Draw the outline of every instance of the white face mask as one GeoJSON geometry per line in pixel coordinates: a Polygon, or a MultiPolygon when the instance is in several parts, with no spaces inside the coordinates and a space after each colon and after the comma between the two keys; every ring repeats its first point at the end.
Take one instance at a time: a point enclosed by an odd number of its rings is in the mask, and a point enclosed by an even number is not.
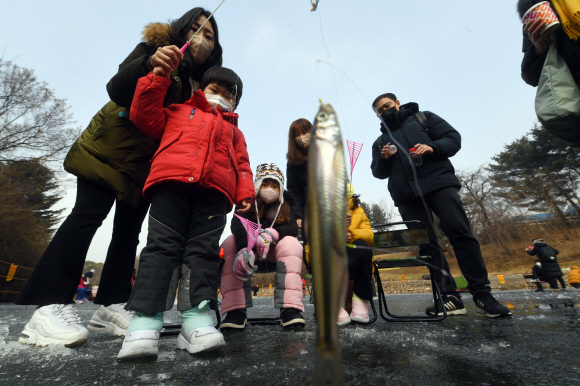
{"type": "Polygon", "coordinates": [[[205,94],[205,96],[207,100],[212,107],[213,108],[219,107],[220,108],[224,111],[233,111],[236,109],[235,108],[232,103],[231,103],[222,97],[218,95],[212,94],[205,94]]]}
{"type": "Polygon", "coordinates": [[[537,267],[541,267],[541,263],[537,263],[535,264],[537,267]]]}
{"type": "Polygon", "coordinates": [[[306,134],[301,136],[300,137],[295,139],[296,142],[299,147],[306,148],[309,146],[310,138],[310,134],[306,134]]]}
{"type": "Polygon", "coordinates": [[[279,199],[280,195],[281,194],[277,191],[271,188],[261,188],[259,192],[259,196],[266,204],[270,204],[274,202],[279,199]]]}

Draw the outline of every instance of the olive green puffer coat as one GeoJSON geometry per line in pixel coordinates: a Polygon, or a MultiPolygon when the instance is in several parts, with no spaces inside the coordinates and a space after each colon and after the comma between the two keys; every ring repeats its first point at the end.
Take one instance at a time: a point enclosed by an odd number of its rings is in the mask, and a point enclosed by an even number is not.
{"type": "MultiPolygon", "coordinates": [[[[150,161],[159,145],[159,141],[143,134],[129,119],[129,109],[138,79],[152,71],[151,57],[159,47],[171,44],[169,35],[170,25],[155,23],[147,26],[143,34],[146,42],[141,42],[119,67],[119,71],[108,84],[107,88],[110,96],[113,100],[107,103],[92,119],[89,125],[73,145],[69,151],[64,162],[64,167],[67,172],[114,191],[119,201],[136,207],[142,198],[143,187],[149,173],[150,161]]],[[[172,103],[182,103],[189,99],[196,84],[189,79],[192,74],[191,58],[187,53],[171,76],[172,82],[165,99],[166,106],[172,103]]]]}

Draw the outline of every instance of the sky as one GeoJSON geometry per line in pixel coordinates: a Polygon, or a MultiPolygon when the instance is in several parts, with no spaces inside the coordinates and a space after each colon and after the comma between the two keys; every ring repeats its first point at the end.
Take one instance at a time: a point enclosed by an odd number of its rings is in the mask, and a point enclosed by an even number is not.
{"type": "MultiPolygon", "coordinates": [[[[385,200],[392,205],[385,180],[375,179],[371,173],[371,145],[379,135],[379,121],[369,106],[378,94],[394,92],[402,103],[417,102],[422,111],[432,111],[446,120],[462,134],[462,150],[451,159],[456,169],[471,169],[487,163],[509,143],[525,134],[536,120],[534,109],[535,89],[524,83],[520,74],[522,38],[522,26],[515,9],[516,0],[490,0],[485,3],[461,0],[434,1],[430,0],[357,0],[343,1],[320,0],[317,11],[311,12],[310,0],[226,0],[216,14],[225,67],[234,69],[245,85],[238,109],[239,125],[246,138],[252,168],[263,162],[274,162],[285,172],[289,125],[298,118],[314,119],[320,100],[332,104],[337,112],[344,138],[364,144],[353,174],[353,186],[364,202],[385,200]]],[[[117,71],[118,66],[140,41],[143,29],[149,22],[165,22],[178,18],[193,7],[200,6],[212,11],[222,0],[187,1],[33,0],[2,0],[0,15],[0,54],[3,59],[34,70],[39,79],[47,82],[59,98],[66,98],[78,127],[84,129],[94,114],[109,100],[105,85],[117,71]]],[[[103,263],[111,236],[114,208],[93,239],[87,259],[103,263]]],[[[69,177],[59,206],[66,217],[73,207],[76,193],[75,180],[69,177]]],[[[145,221],[138,251],[145,245],[147,225],[145,221]]],[[[229,234],[229,224],[221,240],[229,234]]]]}

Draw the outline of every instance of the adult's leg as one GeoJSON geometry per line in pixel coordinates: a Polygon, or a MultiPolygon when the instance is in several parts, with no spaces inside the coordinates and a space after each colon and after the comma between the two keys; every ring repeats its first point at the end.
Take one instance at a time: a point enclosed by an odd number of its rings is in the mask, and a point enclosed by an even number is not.
{"type": "Polygon", "coordinates": [[[178,304],[178,310],[185,311],[197,306],[203,301],[210,300],[211,308],[217,310],[217,288],[219,277],[219,240],[226,225],[226,214],[225,209],[227,201],[226,196],[215,190],[192,186],[190,190],[190,220],[183,258],[183,265],[179,289],[180,294],[189,294],[189,296],[179,297],[178,304]]]}
{"type": "Polygon", "coordinates": [[[557,279],[560,283],[562,287],[562,288],[566,288],[566,286],[565,282],[563,278],[563,276],[557,276],[557,279]]]}
{"type": "Polygon", "coordinates": [[[546,279],[549,282],[551,290],[552,289],[558,289],[558,283],[556,277],[550,277],[546,279]]]}
{"type": "MultiPolygon", "coordinates": [[[[357,249],[352,249],[348,248],[347,251],[348,258],[349,280],[354,280],[353,291],[355,295],[364,300],[371,300],[373,296],[373,293],[371,285],[372,281],[372,259],[373,255],[371,250],[357,249]]],[[[352,244],[368,247],[365,241],[361,240],[356,240],[352,244]]]]}
{"type": "Polygon", "coordinates": [[[172,281],[176,283],[181,271],[182,258],[186,240],[189,222],[190,200],[187,189],[181,184],[165,183],[156,187],[152,194],[151,207],[149,218],[149,228],[146,247],[141,252],[137,274],[132,293],[126,306],[126,310],[132,310],[151,315],[171,309],[175,298],[175,287],[170,289],[172,281]]]}
{"type": "MultiPolygon", "coordinates": [[[[456,284],[452,277],[443,274],[442,271],[449,273],[450,269],[444,254],[439,245],[437,235],[428,218],[427,212],[419,199],[399,205],[398,209],[404,221],[418,220],[425,224],[427,228],[429,243],[428,249],[425,245],[421,247],[421,254],[425,254],[429,253],[432,256],[434,265],[440,269],[435,271],[435,278],[441,291],[444,296],[449,295],[459,296],[456,290],[456,284]]],[[[409,224],[408,229],[416,229],[420,227],[414,224],[409,224]]]]}
{"type": "Polygon", "coordinates": [[[111,242],[109,246],[99,285],[100,290],[97,295],[94,302],[106,306],[113,304],[124,303],[128,300],[132,290],[131,280],[134,267],[137,247],[139,243],[139,236],[143,222],[149,208],[149,204],[146,200],[142,199],[136,208],[135,208],[117,201],[116,205],[112,238],[111,242]]]}
{"type": "Polygon", "coordinates": [[[454,249],[460,269],[468,283],[467,287],[472,294],[477,293],[488,293],[491,291],[489,284],[488,273],[481,252],[480,244],[477,239],[473,236],[468,219],[460,199],[457,188],[452,187],[439,190],[428,195],[427,199],[430,206],[441,222],[441,228],[448,238],[454,249]]]}
{"type": "Polygon", "coordinates": [[[287,236],[281,240],[269,251],[268,256],[271,260],[274,256],[276,260],[275,290],[274,294],[275,302],[275,308],[294,308],[304,313],[302,283],[301,275],[303,259],[302,261],[303,248],[299,241],[295,237],[287,236]]]}
{"type": "Polygon", "coordinates": [[[66,304],[71,303],[80,279],[88,250],[94,235],[109,212],[115,200],[114,192],[95,184],[79,178],[77,182],[77,193],[75,205],[71,212],[55,234],[21,293],[14,304],[43,306],[53,304],[66,304]]]}

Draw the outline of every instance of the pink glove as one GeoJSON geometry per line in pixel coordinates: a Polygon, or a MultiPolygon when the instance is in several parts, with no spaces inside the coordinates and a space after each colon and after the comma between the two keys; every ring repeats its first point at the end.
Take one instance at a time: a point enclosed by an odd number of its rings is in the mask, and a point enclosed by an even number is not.
{"type": "Polygon", "coordinates": [[[269,251],[270,246],[275,245],[278,240],[279,236],[278,232],[272,228],[267,228],[262,230],[259,235],[255,245],[257,253],[256,254],[259,259],[265,260],[269,251]]]}
{"type": "Polygon", "coordinates": [[[254,253],[250,250],[249,252],[246,248],[242,248],[236,255],[234,259],[233,268],[233,276],[239,280],[248,281],[250,277],[254,277],[257,266],[254,265],[255,259],[254,253]]]}

